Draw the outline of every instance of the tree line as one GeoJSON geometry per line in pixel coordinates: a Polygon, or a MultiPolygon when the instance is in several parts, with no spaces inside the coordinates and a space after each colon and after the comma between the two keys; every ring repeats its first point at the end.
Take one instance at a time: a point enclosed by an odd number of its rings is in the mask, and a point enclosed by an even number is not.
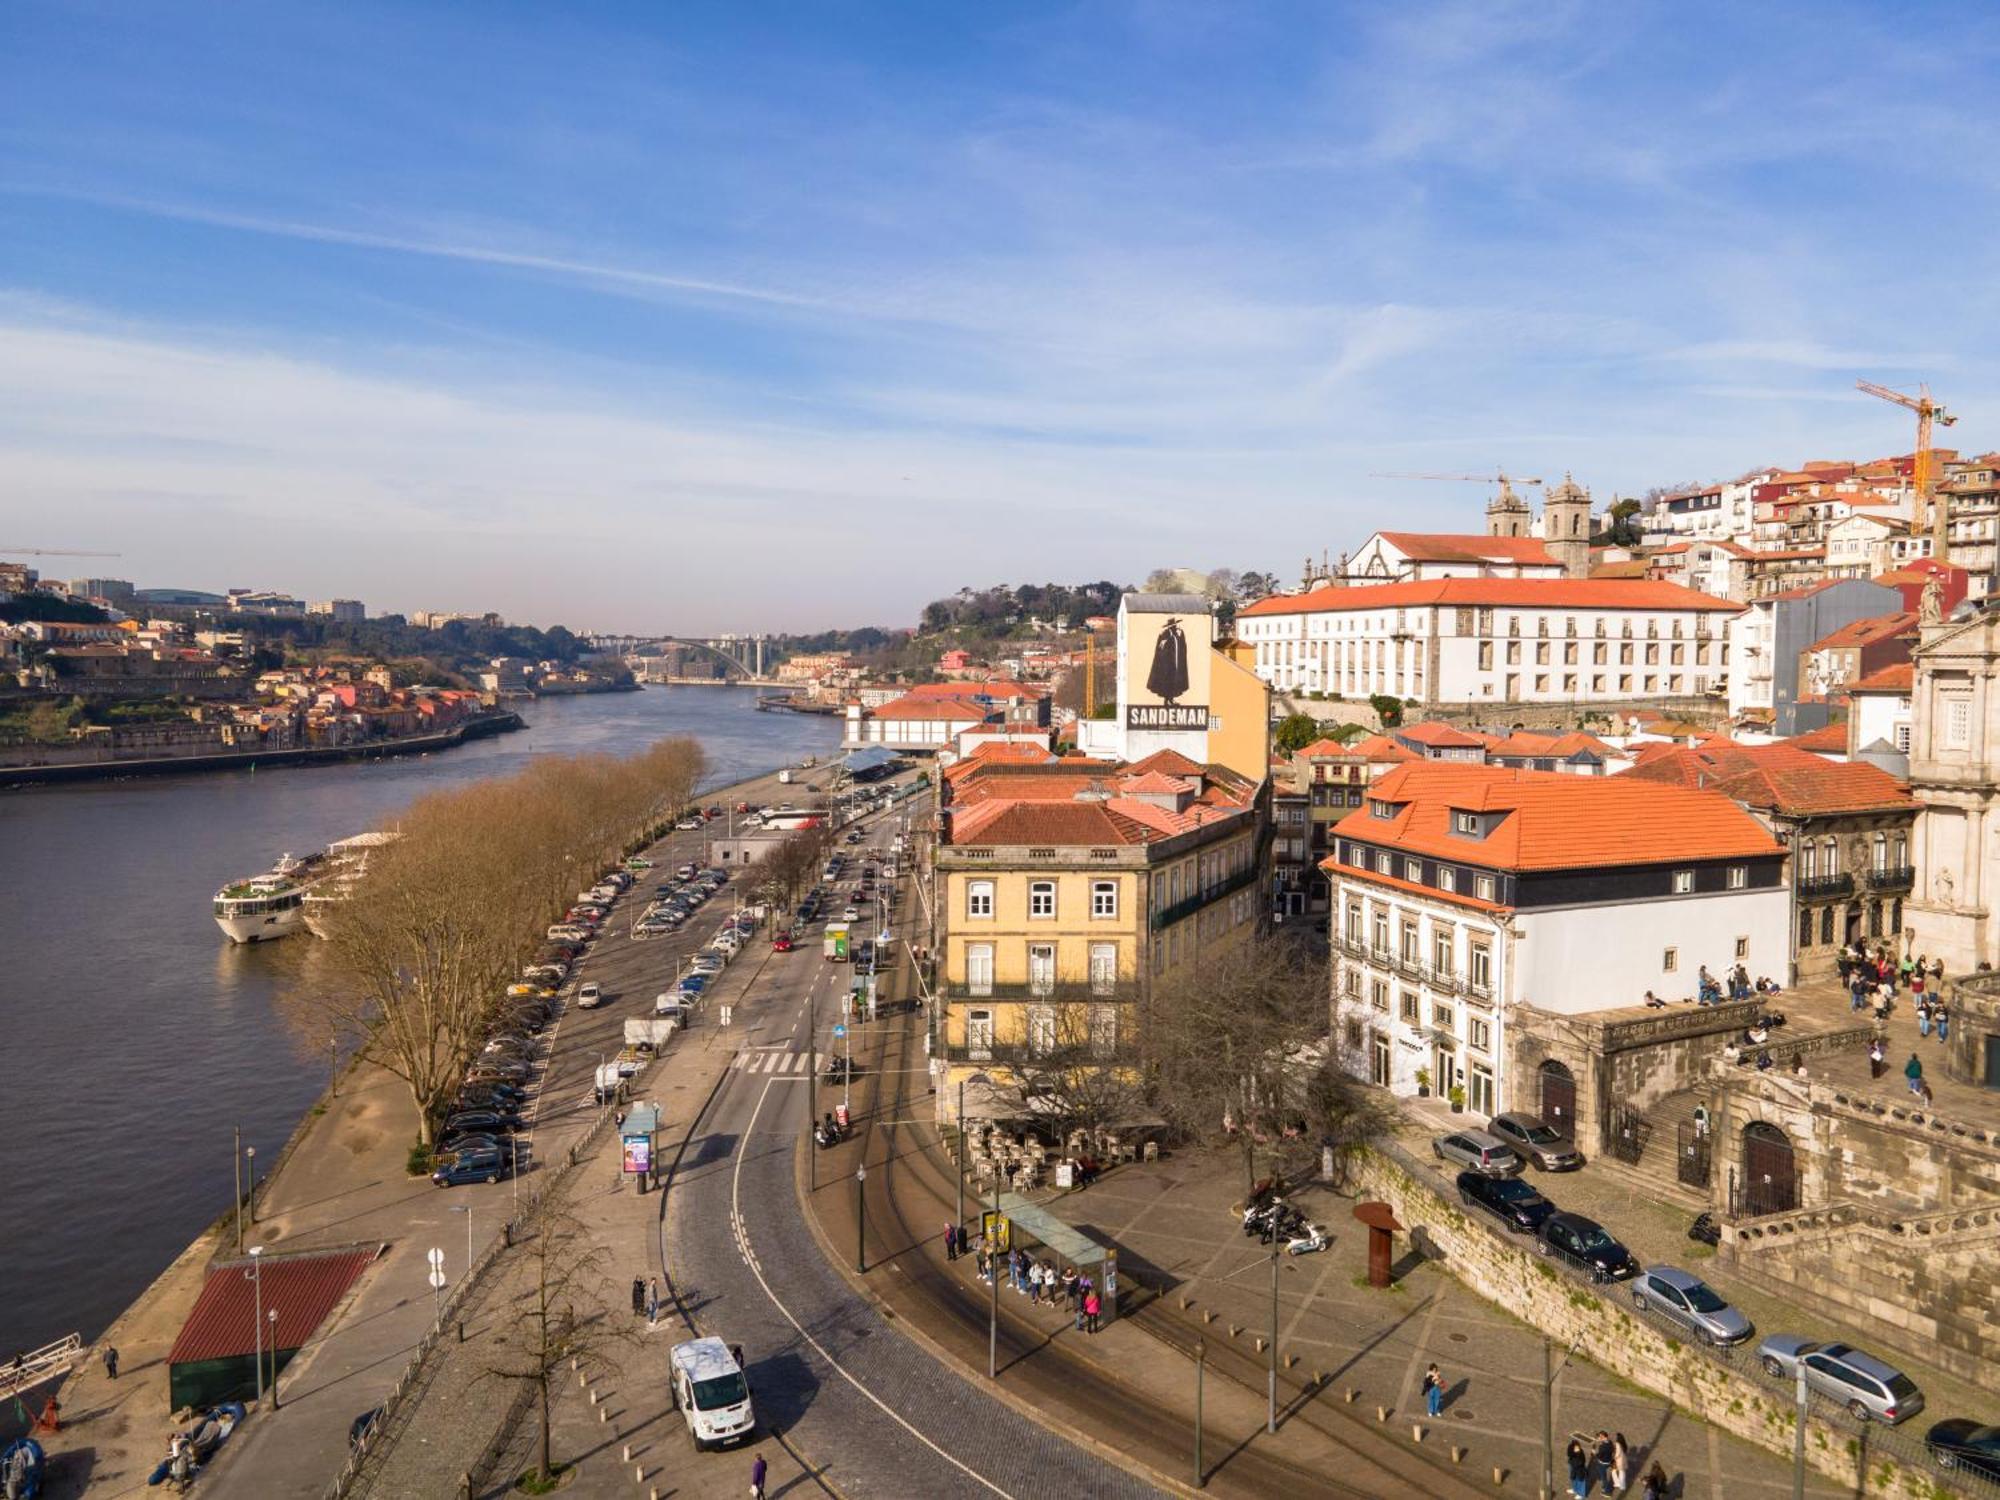
{"type": "Polygon", "coordinates": [[[397,839],[371,851],[366,873],[326,915],[327,939],[282,1002],[295,1031],[315,1050],[334,1042],[359,1051],[406,1084],[417,1114],[420,1144],[430,1145],[436,1123],[506,1007],[506,991],[543,945],[545,930],[631,849],[658,836],[691,801],[705,766],[704,753],[693,738],[670,738],[632,756],[541,757],[512,777],[426,795],[412,804],[394,826],[397,839]]]}

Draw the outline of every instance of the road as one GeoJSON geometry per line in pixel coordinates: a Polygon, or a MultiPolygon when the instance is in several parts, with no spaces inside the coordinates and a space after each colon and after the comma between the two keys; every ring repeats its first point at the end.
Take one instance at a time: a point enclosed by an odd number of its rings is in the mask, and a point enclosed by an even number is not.
{"type": "MultiPolygon", "coordinates": [[[[772,957],[745,1012],[741,1059],[712,1101],[670,1182],[661,1242],[669,1278],[688,1325],[745,1346],[760,1420],[846,1500],[923,1495],[1127,1497],[1158,1494],[1123,1470],[1069,1443],[944,1367],[897,1331],[828,1264],[798,1208],[795,1153],[810,1146],[809,1040],[816,1009],[820,1058],[833,1046],[834,1011],[849,970],[823,961],[814,942],[772,957]]],[[[731,1454],[706,1458],[720,1484],[732,1482],[740,1460],[731,1454]]],[[[878,853],[888,834],[878,823],[868,841],[878,853]]],[[[835,1085],[822,1089],[826,1109],[839,1098],[835,1085]]],[[[872,1040],[855,1052],[865,1063],[872,1040]]]]}

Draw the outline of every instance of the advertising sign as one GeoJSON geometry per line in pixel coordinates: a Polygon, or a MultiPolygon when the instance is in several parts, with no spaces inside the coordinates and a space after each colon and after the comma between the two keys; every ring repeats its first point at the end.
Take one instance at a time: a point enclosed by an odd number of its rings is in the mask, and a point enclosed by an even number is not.
{"type": "Polygon", "coordinates": [[[1127,596],[1121,615],[1121,685],[1126,729],[1160,733],[1203,733],[1209,728],[1209,697],[1213,619],[1205,608],[1167,611],[1133,603],[1148,596],[1127,596]]]}
{"type": "Polygon", "coordinates": [[[992,1210],[983,1210],[981,1216],[981,1229],[988,1251],[1005,1252],[1010,1249],[1010,1220],[992,1210]]]}
{"type": "Polygon", "coordinates": [[[650,1135],[622,1136],[623,1170],[628,1174],[645,1175],[652,1171],[653,1142],[650,1135]]]}

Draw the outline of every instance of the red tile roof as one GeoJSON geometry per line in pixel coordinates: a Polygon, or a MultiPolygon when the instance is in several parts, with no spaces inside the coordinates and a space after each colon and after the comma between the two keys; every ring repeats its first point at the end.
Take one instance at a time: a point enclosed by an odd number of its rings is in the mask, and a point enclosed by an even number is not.
{"type": "Polygon", "coordinates": [[[1117,784],[1119,791],[1129,794],[1180,794],[1193,792],[1196,788],[1188,779],[1169,776],[1159,771],[1149,771],[1121,779],[1117,784]]]}
{"type": "Polygon", "coordinates": [[[1410,741],[1435,748],[1474,748],[1486,745],[1489,741],[1485,736],[1467,732],[1444,722],[1429,721],[1396,729],[1391,733],[1395,739],[1410,741]]]}
{"type": "Polygon", "coordinates": [[[1368,799],[1397,805],[1395,817],[1382,819],[1368,806],[1349,814],[1334,829],[1338,836],[1493,868],[1524,870],[1563,870],[1777,855],[1783,852],[1754,817],[1719,792],[1635,780],[1637,770],[1614,777],[1587,777],[1464,764],[1429,762],[1396,768],[1372,784],[1368,799]],[[1455,809],[1503,814],[1484,840],[1452,835],[1449,814],[1455,809]]]}
{"type": "Polygon", "coordinates": [[[1049,688],[1008,680],[976,681],[961,681],[918,685],[911,688],[904,698],[918,700],[1027,697],[1037,699],[1048,696],[1049,688]]]}
{"type": "Polygon", "coordinates": [[[872,711],[870,717],[880,720],[915,721],[960,721],[978,724],[997,714],[998,710],[963,699],[919,700],[906,696],[872,711]]]}
{"type": "MultiPolygon", "coordinates": [[[[377,1254],[374,1247],[327,1252],[261,1256],[261,1302],[266,1315],[276,1309],[275,1347],[281,1350],[301,1348],[377,1254]]],[[[256,1349],[252,1332],[259,1289],[242,1273],[253,1265],[252,1257],[220,1263],[209,1271],[201,1294],[168,1355],[169,1365],[249,1355],[256,1349]]],[[[266,1347],[272,1347],[272,1334],[265,1333],[266,1347]]]]}
{"type": "Polygon", "coordinates": [[[1350,747],[1330,738],[1321,738],[1295,752],[1295,757],[1308,759],[1317,757],[1350,755],[1355,753],[1350,747]]]}
{"type": "Polygon", "coordinates": [[[1808,651],[1860,647],[1916,631],[1917,616],[1909,611],[1892,614],[1853,621],[1808,646],[1808,651]]]}
{"type": "Polygon", "coordinates": [[[1576,731],[1555,735],[1517,729],[1507,739],[1491,742],[1488,746],[1488,757],[1549,757],[1566,758],[1583,753],[1593,754],[1603,758],[1612,758],[1623,754],[1588,732],[1576,731]]]}
{"type": "Polygon", "coordinates": [[[1381,532],[1382,539],[1413,561],[1434,562],[1490,561],[1554,566],[1556,561],[1548,552],[1542,539],[1530,537],[1496,537],[1483,534],[1445,534],[1381,532]]]}
{"type": "Polygon", "coordinates": [[[1151,770],[1179,776],[1198,776],[1205,770],[1202,765],[1186,756],[1171,750],[1160,750],[1124,767],[1129,774],[1143,774],[1151,770]]]}
{"type": "Polygon", "coordinates": [[[1809,732],[1792,737],[1784,742],[1792,746],[1818,754],[1845,754],[1848,747],[1848,725],[1844,721],[1827,725],[1809,732]]]}
{"type": "Polygon", "coordinates": [[[1847,690],[1850,695],[1857,693],[1891,693],[1908,696],[1913,690],[1914,666],[1909,661],[1885,666],[1849,685],[1847,690]]]}
{"type": "Polygon", "coordinates": [[[1790,816],[1834,815],[1878,810],[1889,811],[1915,810],[1918,806],[1898,779],[1865,762],[1833,763],[1790,740],[1763,745],[1714,742],[1646,759],[1616,780],[1650,788],[1656,784],[1713,788],[1746,805],[1790,816]]]}
{"type": "Polygon", "coordinates": [[[1413,606],[1479,605],[1558,609],[1683,610],[1736,613],[1744,606],[1665,581],[1635,580],[1456,578],[1355,587],[1329,586],[1299,595],[1273,596],[1238,611],[1239,617],[1352,611],[1413,606]]]}
{"type": "Polygon", "coordinates": [[[1387,762],[1404,763],[1421,761],[1423,757],[1383,735],[1375,735],[1362,738],[1349,747],[1349,753],[1359,756],[1370,762],[1387,762]]]}

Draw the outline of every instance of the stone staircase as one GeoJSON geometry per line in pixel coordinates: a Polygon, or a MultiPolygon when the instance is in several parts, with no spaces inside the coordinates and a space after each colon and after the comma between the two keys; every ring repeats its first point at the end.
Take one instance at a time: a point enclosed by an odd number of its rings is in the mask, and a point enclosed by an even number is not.
{"type": "Polygon", "coordinates": [[[1692,1127],[1693,1109],[1702,1096],[1699,1090],[1687,1089],[1663,1097],[1645,1111],[1641,1129],[1642,1147],[1638,1163],[1628,1163],[1609,1151],[1601,1154],[1598,1164],[1653,1198],[1698,1212],[1710,1206],[1707,1193],[1679,1181],[1676,1159],[1682,1125],[1692,1127]]]}

